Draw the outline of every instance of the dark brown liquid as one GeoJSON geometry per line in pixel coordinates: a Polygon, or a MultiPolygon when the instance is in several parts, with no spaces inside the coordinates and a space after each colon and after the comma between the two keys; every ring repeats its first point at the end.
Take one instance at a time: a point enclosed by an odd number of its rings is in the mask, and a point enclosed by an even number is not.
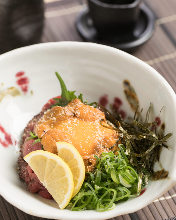
{"type": "Polygon", "coordinates": [[[136,1],[134,0],[98,0],[101,2],[109,4],[118,4],[122,5],[127,4],[132,4],[132,3],[136,1]]]}

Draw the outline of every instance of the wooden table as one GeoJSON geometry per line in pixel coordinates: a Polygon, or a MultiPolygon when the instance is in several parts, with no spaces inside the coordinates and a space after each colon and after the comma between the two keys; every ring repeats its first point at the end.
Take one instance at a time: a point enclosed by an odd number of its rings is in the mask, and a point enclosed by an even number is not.
{"type": "MultiPolygon", "coordinates": [[[[133,55],[141,59],[149,64],[161,73],[174,89],[176,92],[176,0],[145,0],[148,5],[154,12],[157,19],[156,22],[156,29],[152,38],[143,46],[136,51],[133,55]]],[[[75,18],[85,5],[85,0],[46,0],[45,7],[46,5],[45,15],[46,19],[42,42],[57,41],[82,41],[75,28],[75,18]]],[[[155,201],[151,204],[143,209],[131,214],[112,218],[115,220],[151,220],[155,219],[158,220],[172,218],[176,215],[176,186],[175,186],[158,200],[155,201]]],[[[2,198],[0,198],[0,220],[41,220],[41,218],[30,216],[24,213],[11,205],[2,198]]]]}

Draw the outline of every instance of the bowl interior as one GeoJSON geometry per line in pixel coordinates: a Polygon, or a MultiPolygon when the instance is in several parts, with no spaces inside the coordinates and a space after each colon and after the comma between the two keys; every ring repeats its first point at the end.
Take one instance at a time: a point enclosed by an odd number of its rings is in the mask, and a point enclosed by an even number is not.
{"type": "MultiPolygon", "coordinates": [[[[13,141],[13,145],[5,148],[0,143],[0,192],[8,201],[22,210],[32,215],[49,218],[58,219],[104,219],[135,211],[143,207],[161,195],[173,185],[175,177],[174,161],[176,158],[176,152],[175,143],[176,137],[174,133],[176,129],[176,118],[175,114],[176,108],[175,94],[166,81],[155,71],[150,67],[139,60],[121,51],[108,47],[94,44],[66,42],[64,43],[57,43],[43,44],[13,51],[0,57],[1,79],[1,89],[3,90],[11,86],[20,89],[16,82],[17,80],[16,73],[20,71],[24,71],[29,80],[29,91],[25,94],[21,91],[21,95],[16,97],[6,96],[0,103],[0,123],[9,134],[11,134],[13,141]],[[36,114],[39,113],[43,105],[52,97],[60,95],[60,87],[55,75],[55,71],[59,72],[68,86],[69,90],[75,90],[79,93],[83,93],[88,102],[97,101],[102,95],[107,94],[109,98],[109,102],[112,103],[114,97],[119,97],[123,102],[122,109],[126,111],[128,115],[133,115],[128,103],[124,95],[122,83],[124,79],[128,79],[134,87],[138,96],[140,101],[140,105],[144,110],[144,115],[148,108],[151,101],[154,105],[155,115],[160,115],[162,120],[166,125],[166,132],[173,132],[173,135],[169,142],[170,149],[163,149],[161,156],[161,163],[163,167],[169,171],[169,178],[164,180],[150,182],[145,193],[139,197],[119,204],[116,208],[108,212],[98,213],[94,211],[72,212],[68,210],[59,210],[54,202],[43,199],[26,191],[25,186],[20,181],[17,174],[16,166],[18,155],[18,146],[15,142],[19,142],[21,133],[29,120],[36,114]],[[85,216],[85,212],[90,214],[85,216]]],[[[0,142],[5,137],[0,131],[0,142]]]]}

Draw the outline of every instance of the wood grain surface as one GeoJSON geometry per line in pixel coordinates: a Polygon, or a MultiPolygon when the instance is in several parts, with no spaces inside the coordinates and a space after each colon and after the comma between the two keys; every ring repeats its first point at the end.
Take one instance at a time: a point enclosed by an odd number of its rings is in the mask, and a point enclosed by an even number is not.
{"type": "MultiPolygon", "coordinates": [[[[156,17],[156,26],[155,31],[151,39],[144,45],[137,50],[133,55],[143,60],[155,68],[169,83],[176,92],[176,0],[146,0],[146,2],[153,11],[156,17]]],[[[45,0],[45,26],[42,39],[42,42],[59,41],[82,41],[75,28],[75,21],[76,17],[86,4],[85,0],[45,0]]],[[[176,217],[176,186],[175,186],[160,198],[144,208],[134,213],[113,218],[113,220],[162,220],[176,217]]],[[[26,214],[11,205],[2,198],[0,198],[0,220],[43,220],[40,218],[34,217],[26,214]]]]}

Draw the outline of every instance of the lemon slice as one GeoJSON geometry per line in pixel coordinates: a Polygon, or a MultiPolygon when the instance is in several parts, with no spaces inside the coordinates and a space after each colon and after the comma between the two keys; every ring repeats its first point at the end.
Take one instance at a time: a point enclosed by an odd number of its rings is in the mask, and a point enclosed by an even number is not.
{"type": "Polygon", "coordinates": [[[25,162],[26,161],[37,176],[41,182],[59,205],[60,209],[64,209],[68,204],[72,197],[74,188],[73,176],[71,171],[68,165],[58,156],[49,152],[41,150],[37,150],[30,153],[26,156],[24,158],[25,162]]]}
{"type": "Polygon", "coordinates": [[[85,167],[84,162],[80,154],[76,148],[73,145],[66,142],[58,142],[56,143],[58,154],[58,156],[62,158],[68,165],[70,168],[73,175],[74,187],[73,196],[75,196],[79,191],[84,181],[85,177],[85,167]]]}

